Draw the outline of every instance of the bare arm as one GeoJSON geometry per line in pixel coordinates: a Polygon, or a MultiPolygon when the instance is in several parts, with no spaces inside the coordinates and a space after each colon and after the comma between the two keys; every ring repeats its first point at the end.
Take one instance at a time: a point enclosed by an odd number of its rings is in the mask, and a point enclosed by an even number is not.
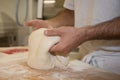
{"type": "Polygon", "coordinates": [[[120,17],[114,19],[113,20],[107,21],[103,23],[101,23],[97,25],[95,25],[95,26],[90,28],[86,28],[86,36],[90,36],[88,38],[88,40],[100,40],[103,39],[108,40],[112,39],[110,40],[120,39],[120,17]]]}
{"type": "Polygon", "coordinates": [[[50,30],[45,31],[45,34],[49,36],[60,36],[61,38],[61,39],[58,44],[54,45],[51,49],[50,51],[52,52],[56,52],[66,54],[68,53],[77,47],[81,44],[87,41],[92,40],[99,40],[103,39],[107,40],[112,39],[120,39],[120,17],[114,19],[113,20],[107,21],[103,23],[101,23],[97,25],[90,27],[77,28],[69,27],[62,27],[50,30]]]}
{"type": "Polygon", "coordinates": [[[48,20],[45,20],[54,27],[67,26],[73,26],[74,24],[74,11],[66,9],[65,9],[60,12],[54,17],[48,20]]]}
{"type": "Polygon", "coordinates": [[[38,20],[32,20],[25,22],[25,26],[31,26],[35,29],[44,28],[54,27],[67,26],[73,26],[74,24],[74,11],[66,9],[65,9],[60,12],[54,17],[48,20],[42,20],[36,19],[38,20]]]}

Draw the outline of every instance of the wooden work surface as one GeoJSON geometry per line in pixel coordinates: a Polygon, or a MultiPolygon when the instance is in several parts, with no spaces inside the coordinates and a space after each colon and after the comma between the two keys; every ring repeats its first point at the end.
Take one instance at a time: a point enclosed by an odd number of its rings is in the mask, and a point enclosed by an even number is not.
{"type": "Polygon", "coordinates": [[[27,58],[28,52],[25,52],[21,53],[8,55],[3,53],[0,53],[0,80],[120,80],[120,75],[109,73],[102,70],[97,69],[88,65],[88,64],[83,63],[80,61],[76,64],[72,64],[72,69],[71,67],[65,68],[67,69],[62,69],[56,68],[49,70],[38,70],[30,68],[27,64],[27,58]],[[78,69],[79,68],[81,69],[78,69]]]}

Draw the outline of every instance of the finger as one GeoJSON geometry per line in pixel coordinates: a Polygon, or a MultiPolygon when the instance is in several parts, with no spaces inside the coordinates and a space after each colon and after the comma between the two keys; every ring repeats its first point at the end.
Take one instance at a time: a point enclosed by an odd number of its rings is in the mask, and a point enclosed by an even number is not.
{"type": "Polygon", "coordinates": [[[55,55],[58,55],[58,52],[60,54],[61,53],[59,49],[58,50],[59,46],[60,45],[55,45],[50,48],[50,52],[55,55]]]}
{"type": "Polygon", "coordinates": [[[52,47],[50,51],[52,54],[53,55],[57,55],[64,56],[68,56],[68,52],[65,51],[61,49],[56,46],[52,47]]]}
{"type": "Polygon", "coordinates": [[[55,56],[56,55],[67,56],[68,55],[68,51],[66,51],[63,47],[62,43],[59,43],[57,44],[52,47],[51,47],[50,51],[52,54],[53,52],[55,56]]]}
{"type": "Polygon", "coordinates": [[[39,21],[37,20],[29,20],[31,21],[27,21],[23,24],[26,26],[33,26],[38,25],[39,21]]]}
{"type": "Polygon", "coordinates": [[[44,31],[44,34],[48,36],[60,36],[60,32],[56,29],[55,28],[53,29],[49,29],[44,31]]]}

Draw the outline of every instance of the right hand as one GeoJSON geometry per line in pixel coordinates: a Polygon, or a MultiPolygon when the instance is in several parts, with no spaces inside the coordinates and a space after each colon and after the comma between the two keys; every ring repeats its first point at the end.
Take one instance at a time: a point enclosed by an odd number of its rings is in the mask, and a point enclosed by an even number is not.
{"type": "Polygon", "coordinates": [[[47,21],[43,20],[40,20],[36,19],[34,20],[26,21],[25,23],[25,27],[26,26],[30,27],[29,26],[33,27],[34,30],[36,30],[40,28],[52,28],[52,27],[47,21]]]}
{"type": "Polygon", "coordinates": [[[88,36],[86,34],[86,30],[88,29],[84,28],[75,28],[72,26],[67,27],[69,26],[65,27],[67,26],[65,26],[64,26],[57,28],[49,29],[44,32],[46,36],[60,36],[60,38],[59,42],[51,47],[50,52],[53,53],[58,53],[59,54],[60,52],[61,55],[65,55],[65,56],[74,49],[76,48],[81,44],[88,40],[88,36]]]}

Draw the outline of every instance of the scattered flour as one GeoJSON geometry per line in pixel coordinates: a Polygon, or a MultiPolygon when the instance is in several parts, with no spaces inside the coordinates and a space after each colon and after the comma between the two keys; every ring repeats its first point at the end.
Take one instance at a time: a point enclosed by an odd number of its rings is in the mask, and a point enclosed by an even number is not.
{"type": "Polygon", "coordinates": [[[72,60],[74,61],[70,61],[68,65],[68,68],[70,68],[75,71],[83,71],[85,69],[91,68],[91,66],[82,62],[83,61],[77,60],[72,60]]]}
{"type": "Polygon", "coordinates": [[[64,79],[68,76],[67,75],[59,73],[53,73],[52,76],[53,77],[60,80],[66,80],[64,79]]]}

